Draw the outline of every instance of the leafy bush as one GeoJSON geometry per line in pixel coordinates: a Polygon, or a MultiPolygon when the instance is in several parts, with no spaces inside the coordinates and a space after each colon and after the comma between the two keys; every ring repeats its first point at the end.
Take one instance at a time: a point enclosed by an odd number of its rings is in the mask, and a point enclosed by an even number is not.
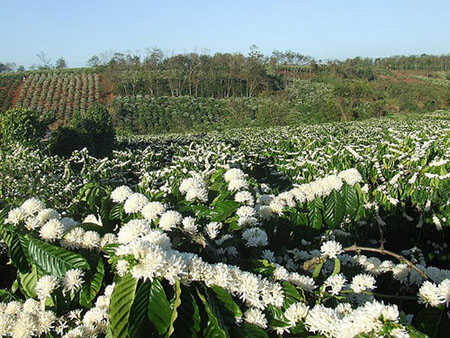
{"type": "Polygon", "coordinates": [[[75,129],[69,126],[59,126],[56,130],[52,132],[50,144],[50,153],[56,155],[67,157],[72,155],[73,151],[83,149],[83,142],[81,134],[75,129]]]}
{"type": "Polygon", "coordinates": [[[20,108],[13,109],[10,109],[0,116],[0,135],[2,142],[6,144],[19,143],[26,146],[35,147],[39,145],[47,130],[47,126],[50,124],[51,120],[49,117],[42,117],[37,112],[20,108]]]}
{"type": "Polygon", "coordinates": [[[106,107],[100,104],[96,103],[85,112],[82,113],[72,121],[72,125],[75,130],[79,132],[84,146],[88,149],[91,154],[96,157],[103,157],[109,155],[114,147],[115,141],[115,131],[113,126],[111,114],[106,107]]]}
{"type": "Polygon", "coordinates": [[[111,116],[108,110],[105,106],[99,104],[95,104],[90,109],[85,112],[76,114],[70,126],[64,126],[59,128],[54,132],[52,137],[51,152],[58,155],[69,156],[73,150],[79,150],[83,148],[87,148],[92,156],[99,157],[104,157],[110,155],[115,144],[115,132],[111,116]]]}

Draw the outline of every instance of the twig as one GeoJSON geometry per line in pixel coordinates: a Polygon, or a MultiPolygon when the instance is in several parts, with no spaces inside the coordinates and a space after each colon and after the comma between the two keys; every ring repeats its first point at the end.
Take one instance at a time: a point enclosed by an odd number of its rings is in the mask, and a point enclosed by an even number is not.
{"type": "Polygon", "coordinates": [[[381,248],[361,247],[355,244],[351,246],[343,249],[345,250],[343,251],[353,251],[359,253],[362,251],[374,252],[379,253],[383,255],[389,255],[397,259],[402,262],[405,262],[410,268],[415,270],[425,279],[430,279],[428,275],[409,260],[404,257],[405,256],[400,255],[388,250],[385,250],[382,246],[381,248]]]}
{"type": "MultiPolygon", "coordinates": [[[[417,300],[417,297],[411,296],[394,295],[390,295],[386,294],[378,293],[367,291],[364,290],[364,291],[359,292],[363,294],[372,295],[381,298],[391,298],[409,300],[417,300]]],[[[352,293],[357,294],[352,290],[344,290],[340,292],[343,293],[352,293]]]]}

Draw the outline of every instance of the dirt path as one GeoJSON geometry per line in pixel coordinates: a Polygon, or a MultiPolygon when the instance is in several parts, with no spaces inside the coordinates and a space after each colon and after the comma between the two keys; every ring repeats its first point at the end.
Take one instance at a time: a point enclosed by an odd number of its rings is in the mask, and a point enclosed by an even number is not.
{"type": "Polygon", "coordinates": [[[18,87],[15,89],[11,103],[10,107],[13,108],[15,107],[17,101],[20,96],[21,91],[24,84],[25,80],[22,80],[18,87]]]}

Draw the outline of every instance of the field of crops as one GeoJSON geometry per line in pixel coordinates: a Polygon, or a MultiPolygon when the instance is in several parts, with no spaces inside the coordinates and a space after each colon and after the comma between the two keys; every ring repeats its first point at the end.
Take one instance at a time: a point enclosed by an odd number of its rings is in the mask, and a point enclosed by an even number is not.
{"type": "MultiPolygon", "coordinates": [[[[97,159],[82,150],[65,159],[18,146],[13,150],[0,150],[0,234],[4,242],[11,265],[2,266],[5,278],[0,295],[0,333],[7,336],[122,337],[278,337],[446,337],[450,331],[450,252],[448,248],[450,211],[450,116],[448,112],[437,112],[423,117],[391,118],[314,126],[242,129],[197,134],[121,137],[111,158],[97,159]]],[[[67,75],[60,83],[49,76],[30,79],[28,86],[45,86],[56,89],[78,81],[67,75]]],[[[52,95],[37,94],[30,98],[24,88],[22,101],[35,106],[52,105],[52,95]]],[[[81,87],[95,95],[95,75],[80,76],[81,87]]]]}
{"type": "Polygon", "coordinates": [[[18,87],[22,81],[22,76],[19,74],[10,74],[6,75],[0,75],[0,112],[3,112],[7,110],[12,107],[14,95],[18,87]]]}
{"type": "Polygon", "coordinates": [[[100,80],[98,75],[90,72],[40,72],[32,73],[25,78],[17,101],[15,106],[27,108],[42,112],[47,112],[52,111],[57,114],[56,118],[60,120],[67,120],[72,118],[74,112],[81,112],[86,110],[95,102],[100,100],[100,80]]]}

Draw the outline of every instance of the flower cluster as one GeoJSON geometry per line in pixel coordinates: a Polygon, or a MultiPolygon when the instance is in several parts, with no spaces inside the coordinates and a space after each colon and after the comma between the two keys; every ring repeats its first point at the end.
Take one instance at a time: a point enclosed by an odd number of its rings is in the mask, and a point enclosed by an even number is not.
{"type": "Polygon", "coordinates": [[[192,201],[196,199],[205,203],[208,199],[208,191],[206,187],[205,181],[197,174],[193,177],[189,178],[183,180],[180,185],[179,189],[181,193],[185,194],[187,201],[192,201]]]}

